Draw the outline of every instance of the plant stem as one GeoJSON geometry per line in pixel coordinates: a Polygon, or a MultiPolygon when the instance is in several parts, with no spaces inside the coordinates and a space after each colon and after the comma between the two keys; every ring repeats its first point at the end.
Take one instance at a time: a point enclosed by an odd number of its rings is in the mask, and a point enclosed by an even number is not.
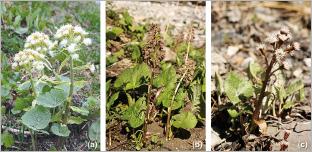
{"type": "Polygon", "coordinates": [[[256,121],[254,120],[259,120],[260,111],[262,106],[262,102],[265,96],[265,94],[266,88],[270,80],[271,73],[273,66],[276,61],[276,60],[275,56],[273,56],[269,65],[267,69],[266,70],[265,74],[265,78],[263,82],[262,81],[262,86],[259,97],[255,104],[255,111],[253,113],[253,120],[256,121]]]}
{"type": "MultiPolygon", "coordinates": [[[[33,151],[36,151],[36,143],[35,132],[32,130],[30,130],[31,136],[32,145],[33,151]]],[[[35,84],[34,83],[32,74],[30,74],[30,80],[33,93],[34,97],[36,97],[37,96],[35,88],[35,84]]]]}
{"type": "Polygon", "coordinates": [[[33,93],[34,96],[36,97],[37,96],[35,88],[35,85],[33,80],[32,73],[30,76],[30,80],[33,93]]]}
{"type": "Polygon", "coordinates": [[[63,123],[66,124],[68,123],[69,112],[70,110],[70,106],[72,102],[72,98],[74,86],[74,80],[73,65],[73,60],[70,56],[70,88],[69,95],[65,108],[65,113],[63,119],[63,123]]]}
{"type": "Polygon", "coordinates": [[[167,116],[166,131],[166,140],[170,140],[170,137],[169,137],[171,130],[171,126],[170,122],[172,109],[172,105],[174,100],[179,88],[182,81],[186,75],[188,70],[186,70],[183,75],[179,81],[178,85],[176,86],[175,91],[169,106],[167,112],[167,116]]]}
{"type": "Polygon", "coordinates": [[[151,76],[148,86],[147,102],[147,108],[145,112],[145,115],[143,127],[143,143],[144,145],[146,140],[147,142],[147,128],[149,116],[150,106],[149,102],[150,104],[151,90],[153,82],[153,70],[151,76]]]}
{"type": "Polygon", "coordinates": [[[32,144],[33,151],[36,151],[36,145],[35,132],[32,130],[30,130],[30,132],[32,144]]]}

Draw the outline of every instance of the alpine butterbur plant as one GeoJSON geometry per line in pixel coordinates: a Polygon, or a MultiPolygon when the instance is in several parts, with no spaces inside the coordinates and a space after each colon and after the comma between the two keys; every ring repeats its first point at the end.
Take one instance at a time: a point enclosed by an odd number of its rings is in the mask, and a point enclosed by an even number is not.
{"type": "Polygon", "coordinates": [[[107,49],[109,53],[107,56],[107,79],[106,83],[107,93],[107,118],[108,146],[110,146],[113,138],[114,126],[116,126],[116,122],[122,122],[136,150],[140,150],[143,148],[151,149],[156,146],[161,146],[160,141],[164,142],[168,142],[177,135],[179,130],[187,130],[196,127],[199,122],[203,123],[204,119],[202,114],[204,101],[204,58],[201,51],[196,49],[192,46],[193,36],[193,30],[185,31],[185,37],[175,40],[171,36],[168,31],[162,32],[160,24],[153,24],[139,25],[134,23],[131,16],[127,12],[123,12],[120,16],[112,10],[107,13],[109,17],[107,22],[112,22],[112,26],[108,26],[107,33],[107,49]],[[164,130],[160,132],[152,132],[150,128],[155,124],[164,130]]]}
{"type": "Polygon", "coordinates": [[[289,29],[286,27],[282,27],[279,31],[271,33],[269,37],[265,39],[265,43],[260,44],[257,48],[258,53],[263,57],[264,67],[260,66],[260,64],[255,62],[250,63],[247,69],[248,79],[235,72],[230,72],[224,82],[217,72],[215,76],[218,100],[218,104],[225,104],[221,102],[221,97],[224,93],[231,104],[231,105],[227,110],[232,119],[232,129],[235,129],[237,122],[244,126],[242,133],[247,134],[254,131],[255,126],[258,126],[261,133],[266,135],[267,125],[265,119],[267,114],[271,114],[274,116],[285,117],[285,113],[293,106],[295,101],[302,101],[304,98],[304,86],[302,81],[298,80],[294,82],[289,82],[284,77],[284,70],[288,70],[288,63],[286,62],[286,58],[293,55],[298,51],[300,51],[300,46],[298,42],[292,42],[292,36],[289,29]]]}
{"type": "MultiPolygon", "coordinates": [[[[74,26],[68,24],[59,28],[54,36],[53,41],[45,34],[40,32],[36,32],[27,37],[23,50],[17,53],[14,57],[14,62],[12,66],[15,70],[19,70],[23,75],[25,81],[19,85],[19,89],[23,91],[29,91],[32,102],[30,105],[26,103],[21,103],[18,105],[24,105],[14,109],[19,113],[23,113],[21,121],[26,127],[30,129],[32,141],[33,150],[37,150],[36,143],[36,133],[39,132],[47,134],[52,133],[62,138],[69,136],[71,132],[67,125],[76,124],[80,124],[87,120],[89,113],[90,113],[89,108],[94,104],[98,104],[94,97],[89,97],[86,102],[86,105],[79,107],[73,105],[73,95],[87,84],[85,81],[75,81],[75,69],[85,70],[89,68],[85,66],[77,67],[75,63],[79,62],[79,51],[85,47],[91,45],[92,41],[88,37],[88,33],[79,26],[74,26]],[[69,70],[64,73],[64,69],[67,65],[69,70]],[[58,60],[59,56],[64,57],[64,60],[58,60]]],[[[92,132],[95,125],[91,124],[92,132]]],[[[96,138],[97,142],[100,139],[96,138]]],[[[98,127],[94,129],[100,129],[98,127]]]]}

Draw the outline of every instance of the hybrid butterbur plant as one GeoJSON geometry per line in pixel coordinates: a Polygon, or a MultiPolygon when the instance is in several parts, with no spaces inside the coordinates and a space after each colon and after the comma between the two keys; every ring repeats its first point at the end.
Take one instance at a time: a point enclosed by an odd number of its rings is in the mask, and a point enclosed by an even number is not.
{"type": "Polygon", "coordinates": [[[108,26],[107,33],[107,49],[109,53],[107,56],[107,79],[106,83],[107,93],[107,133],[108,145],[109,149],[114,149],[114,136],[118,130],[117,124],[122,124],[126,129],[132,147],[139,151],[143,148],[150,149],[161,147],[163,142],[171,142],[170,140],[174,138],[179,138],[179,132],[183,131],[187,132],[191,129],[204,122],[202,112],[205,110],[203,105],[205,100],[204,95],[204,57],[202,50],[193,46],[193,38],[194,34],[192,28],[181,33],[182,37],[177,38],[173,36],[167,27],[164,32],[160,24],[145,24],[141,25],[133,22],[133,18],[124,12],[119,15],[116,12],[112,11],[107,13],[111,18],[108,19],[112,24],[108,26]],[[154,128],[158,128],[157,132],[154,128]]]}
{"type": "Polygon", "coordinates": [[[304,86],[302,81],[298,80],[294,82],[286,81],[283,71],[289,69],[287,61],[286,63],[286,58],[293,55],[298,51],[300,51],[300,46],[298,42],[292,42],[292,36],[289,29],[287,27],[283,27],[278,31],[272,33],[265,41],[265,43],[260,44],[256,49],[263,58],[263,67],[260,63],[252,62],[250,63],[247,70],[248,78],[246,78],[235,72],[230,72],[224,82],[224,84],[219,74],[215,74],[218,102],[218,103],[222,105],[220,97],[224,92],[232,105],[227,110],[232,119],[233,127],[238,127],[235,125],[237,121],[244,127],[243,134],[247,134],[254,130],[254,124],[258,125],[261,133],[266,134],[267,126],[265,119],[266,114],[271,114],[275,116],[283,117],[284,113],[293,106],[295,101],[299,101],[304,99],[304,86]],[[249,103],[254,103],[253,106],[249,103]]]}
{"type": "MultiPolygon", "coordinates": [[[[55,35],[54,41],[50,40],[48,35],[40,32],[36,32],[27,37],[24,47],[25,49],[16,54],[12,66],[15,70],[19,70],[23,75],[25,81],[19,85],[19,91],[28,91],[31,93],[30,98],[32,101],[30,105],[27,100],[20,100],[13,109],[18,113],[25,112],[20,119],[22,123],[31,130],[32,146],[34,151],[36,148],[36,132],[48,134],[51,132],[56,135],[62,137],[67,137],[71,134],[68,125],[75,124],[80,124],[86,120],[89,113],[89,109],[92,105],[97,104],[96,100],[93,96],[88,98],[85,105],[79,107],[72,105],[73,99],[73,94],[78,91],[86,85],[86,81],[75,81],[75,70],[85,70],[90,68],[85,65],[77,67],[75,63],[79,62],[79,52],[83,47],[91,45],[92,42],[87,33],[79,26],[66,25],[58,29],[55,35]],[[68,65],[68,71],[63,69],[68,65]],[[65,58],[60,60],[60,56],[65,58]]],[[[96,125],[92,124],[90,128],[93,131],[96,125]]]]}

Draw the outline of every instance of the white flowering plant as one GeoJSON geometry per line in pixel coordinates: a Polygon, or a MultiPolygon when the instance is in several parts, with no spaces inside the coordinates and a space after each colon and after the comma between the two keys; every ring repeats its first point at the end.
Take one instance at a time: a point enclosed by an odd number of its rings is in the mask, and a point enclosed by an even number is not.
{"type": "MultiPolygon", "coordinates": [[[[12,68],[22,74],[24,82],[20,83],[18,87],[20,91],[28,91],[31,98],[32,99],[31,104],[25,103],[18,103],[23,106],[14,107],[15,113],[22,113],[21,121],[26,127],[30,129],[32,140],[32,144],[33,150],[36,150],[36,132],[48,134],[52,133],[61,137],[68,137],[71,132],[68,126],[74,124],[78,125],[84,122],[94,113],[99,113],[99,109],[96,105],[100,103],[96,98],[91,96],[80,106],[73,104],[74,100],[73,96],[86,85],[86,81],[75,79],[75,72],[78,71],[88,70],[92,73],[96,70],[95,66],[89,63],[78,67],[75,61],[79,61],[79,53],[83,47],[87,47],[92,44],[92,40],[88,36],[90,35],[84,29],[79,26],[67,25],[61,26],[55,33],[53,38],[50,39],[49,36],[41,32],[36,32],[28,36],[24,45],[24,49],[16,54],[13,59],[12,68]],[[61,55],[66,59],[59,61],[56,57],[61,55]],[[62,70],[64,66],[68,66],[67,70],[62,70]]],[[[93,123],[89,129],[89,138],[95,141],[99,141],[99,119],[93,123]]],[[[29,101],[23,100],[20,102],[27,102],[29,101]]]]}
{"type": "Polygon", "coordinates": [[[271,33],[269,37],[265,39],[265,43],[260,44],[256,49],[263,58],[264,64],[266,66],[262,67],[259,63],[253,62],[249,63],[247,70],[248,79],[243,76],[235,72],[228,73],[224,82],[219,74],[215,72],[217,103],[221,105],[227,104],[221,102],[221,98],[225,96],[228,100],[230,105],[226,110],[231,118],[232,128],[234,131],[241,126],[246,127],[242,129],[245,135],[251,132],[256,131],[255,128],[259,127],[259,132],[266,135],[267,125],[265,120],[267,114],[271,114],[275,117],[279,117],[283,118],[290,110],[294,105],[295,101],[301,101],[305,99],[303,82],[299,80],[292,82],[288,81],[285,77],[284,70],[290,70],[286,58],[293,55],[300,50],[300,46],[298,42],[292,42],[292,36],[288,27],[282,27],[279,31],[271,33]]]}

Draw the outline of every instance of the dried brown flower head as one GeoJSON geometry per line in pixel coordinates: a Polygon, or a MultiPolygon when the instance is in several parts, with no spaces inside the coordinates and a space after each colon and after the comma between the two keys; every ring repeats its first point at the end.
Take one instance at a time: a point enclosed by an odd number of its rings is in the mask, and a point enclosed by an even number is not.
{"type": "Polygon", "coordinates": [[[163,40],[161,36],[160,30],[160,26],[157,24],[151,24],[149,28],[149,32],[148,33],[145,41],[146,41],[142,54],[143,54],[143,58],[144,62],[148,64],[153,70],[155,70],[159,71],[160,65],[160,63],[164,57],[164,52],[163,50],[164,44],[163,40]]]}

